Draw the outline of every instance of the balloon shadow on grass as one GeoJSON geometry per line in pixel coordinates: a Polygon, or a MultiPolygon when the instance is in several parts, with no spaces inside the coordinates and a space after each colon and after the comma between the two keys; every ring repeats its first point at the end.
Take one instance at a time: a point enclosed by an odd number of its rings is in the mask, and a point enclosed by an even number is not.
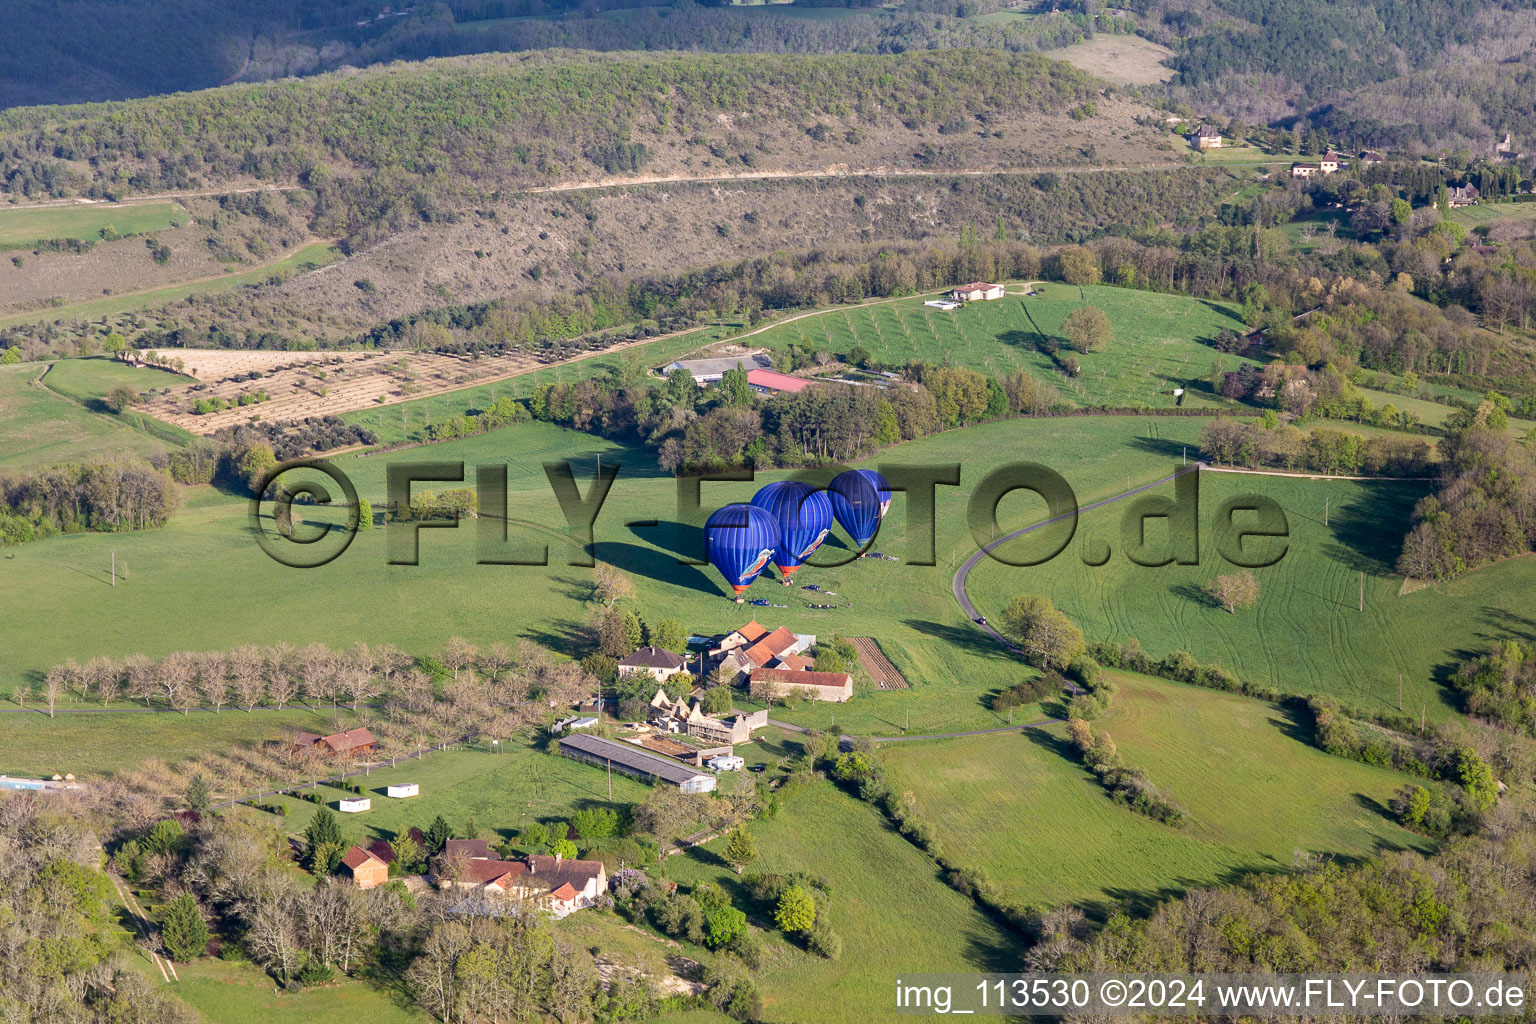
{"type": "Polygon", "coordinates": [[[595,543],[595,556],[600,562],[611,565],[625,572],[711,596],[722,596],[726,594],[721,585],[701,571],[702,567],[680,564],[677,555],[658,548],[625,542],[606,541],[595,543]]]}

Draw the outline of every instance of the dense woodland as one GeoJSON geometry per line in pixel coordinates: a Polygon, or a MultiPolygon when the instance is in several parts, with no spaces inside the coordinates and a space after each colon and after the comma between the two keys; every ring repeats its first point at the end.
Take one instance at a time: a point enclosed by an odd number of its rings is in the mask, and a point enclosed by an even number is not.
{"type": "Polygon", "coordinates": [[[1033,971],[1182,972],[1382,972],[1524,970],[1536,903],[1536,883],[1526,851],[1534,833],[1531,821],[1511,813],[1496,832],[1454,841],[1432,857],[1404,851],[1356,864],[1318,861],[1298,874],[1254,874],[1237,885],[1196,891],[1161,905],[1147,920],[1116,914],[1101,929],[1091,930],[1080,912],[1067,908],[1043,916],[1041,942],[1030,951],[1024,969],[1033,971]]]}
{"type": "Polygon", "coordinates": [[[29,475],[0,477],[0,547],[62,533],[145,529],[165,524],[175,509],[179,498],[169,476],[146,465],[126,463],[58,466],[29,475]]]}
{"type": "Polygon", "coordinates": [[[947,51],[896,55],[842,56],[683,55],[594,57],[565,53],[459,59],[256,86],[234,87],[125,103],[59,108],[18,108],[0,114],[0,166],[7,167],[5,191],[34,196],[77,194],[97,197],[181,188],[245,177],[284,183],[302,182],[317,193],[317,230],[347,232],[349,216],[377,220],[395,203],[422,215],[445,214],[443,191],[469,189],[479,194],[602,169],[607,148],[595,161],[584,154],[591,148],[638,141],[651,129],[685,137],[710,127],[722,111],[741,120],[846,116],[862,122],[893,116],[911,124],[939,125],[977,110],[1063,113],[1095,99],[1100,84],[1070,66],[1038,57],[979,51],[947,51]]]}

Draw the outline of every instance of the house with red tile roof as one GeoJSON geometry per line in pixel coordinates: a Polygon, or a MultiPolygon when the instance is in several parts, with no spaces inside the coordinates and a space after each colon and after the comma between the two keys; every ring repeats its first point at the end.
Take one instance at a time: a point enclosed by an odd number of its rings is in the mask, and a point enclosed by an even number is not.
{"type": "Polygon", "coordinates": [[[1002,284],[983,282],[974,282],[954,288],[950,294],[953,300],[962,302],[989,301],[1003,298],[1007,291],[1002,284]]]}
{"type": "Polygon", "coordinates": [[[349,756],[376,751],[378,747],[377,739],[368,729],[360,727],[325,736],[309,732],[301,732],[296,735],[294,742],[296,748],[317,749],[330,756],[349,756]]]}
{"type": "Polygon", "coordinates": [[[385,884],[388,880],[388,864],[370,851],[353,845],[342,858],[341,865],[347,874],[358,888],[365,889],[385,884]]]}
{"type": "Polygon", "coordinates": [[[811,699],[834,702],[844,702],[852,698],[853,692],[851,674],[844,672],[825,672],[771,668],[758,668],[752,670],[749,677],[749,690],[754,696],[781,697],[802,693],[811,699]]]}
{"type": "Polygon", "coordinates": [[[563,858],[559,855],[551,856],[531,855],[524,860],[510,861],[459,857],[450,862],[440,857],[439,885],[481,889],[490,895],[507,897],[536,903],[558,918],[590,905],[609,887],[606,869],[602,862],[563,858]]]}

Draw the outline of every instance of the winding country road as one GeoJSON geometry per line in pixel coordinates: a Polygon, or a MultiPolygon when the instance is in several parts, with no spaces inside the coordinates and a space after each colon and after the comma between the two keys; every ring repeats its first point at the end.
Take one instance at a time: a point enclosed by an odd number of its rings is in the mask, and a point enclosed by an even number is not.
{"type": "Polygon", "coordinates": [[[1146,492],[1184,475],[1207,467],[1204,462],[1197,460],[1187,466],[1159,479],[1082,507],[1073,512],[1064,513],[1009,533],[984,545],[960,566],[952,581],[952,592],[967,617],[976,625],[1010,650],[1018,654],[1018,649],[990,624],[977,622],[978,614],[966,591],[966,582],[969,575],[982,558],[1004,543],[1047,526],[1146,492]]]}

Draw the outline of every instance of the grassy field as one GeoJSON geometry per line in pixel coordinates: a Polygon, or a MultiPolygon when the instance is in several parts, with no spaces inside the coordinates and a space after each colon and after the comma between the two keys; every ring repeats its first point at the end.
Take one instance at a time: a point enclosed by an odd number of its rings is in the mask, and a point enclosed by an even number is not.
{"type": "MultiPolygon", "coordinates": [[[[0,715],[0,772],[17,776],[43,777],[70,772],[83,779],[129,768],[151,755],[172,764],[211,751],[222,751],[250,742],[287,737],[300,730],[331,732],[332,715],[328,707],[315,711],[297,710],[244,712],[226,709],[218,714],[199,710],[185,716],[175,712],[107,714],[61,714],[50,720],[44,712],[15,713],[9,710],[0,715]]],[[[351,723],[351,713],[342,708],[342,724],[351,723]]],[[[72,704],[60,706],[75,708],[92,706],[72,704]]]]}
{"type": "Polygon", "coordinates": [[[89,407],[102,399],[115,387],[126,386],[142,392],[156,388],[179,387],[188,384],[192,378],[174,372],[148,367],[137,367],[106,356],[97,356],[87,358],[65,359],[54,362],[45,382],[48,388],[89,407]]]}
{"type": "Polygon", "coordinates": [[[187,213],[171,202],[135,204],[121,207],[98,205],[0,209],[0,250],[30,248],[40,241],[58,239],[101,240],[103,229],[109,226],[121,235],[146,234],[176,226],[187,219],[187,213]]]}
{"type": "MultiPolygon", "coordinates": [[[[540,463],[571,458],[579,480],[587,481],[598,457],[624,467],[596,524],[597,557],[628,572],[638,588],[637,608],[651,621],[674,617],[695,633],[723,632],[752,616],[804,632],[875,636],[914,688],[783,713],[792,721],[887,734],[894,730],[943,731],[1003,724],[985,705],[989,691],[1016,681],[1026,670],[965,620],[949,591],[953,568],[977,548],[966,524],[966,501],[983,474],[1004,463],[1030,458],[1059,468],[1084,504],[1162,477],[1198,439],[1199,418],[1089,417],[1006,421],[938,435],[890,450],[872,464],[960,464],[962,487],[937,487],[937,566],[869,560],[802,573],[836,593],[837,610],[811,610],[809,593],[763,578],[749,593],[787,608],[738,607],[711,568],[677,563],[699,541],[696,527],[677,524],[677,487],[642,451],[541,424],[528,424],[410,454],[338,459],[364,496],[383,502],[385,465],[396,461],[457,460],[508,465],[510,519],[539,528],[513,531],[514,542],[543,544],[565,527],[540,463]]],[[[163,530],[115,535],[71,535],[7,550],[1,558],[0,617],[30,626],[16,633],[0,672],[0,693],[69,657],[227,648],[245,642],[392,642],[417,653],[435,650],[456,633],[479,643],[523,637],[571,655],[585,652],[579,635],[590,616],[590,570],[567,564],[572,548],[554,540],[549,567],[478,565],[474,527],[422,531],[420,565],[388,565],[385,529],[363,532],[343,556],[318,570],[295,570],[268,560],[250,535],[244,499],[194,487],[181,513],[163,530]],[[112,553],[132,571],[115,589],[106,584],[112,553]]],[[[1234,617],[1202,603],[1191,591],[1219,570],[1216,566],[1145,569],[1117,557],[1099,570],[1082,565],[1076,545],[1047,566],[1018,570],[987,561],[972,575],[971,594],[983,611],[994,615],[1013,592],[1047,592],[1096,639],[1136,637],[1159,654],[1180,646],[1272,685],[1395,703],[1399,670],[1410,702],[1425,700],[1437,718],[1446,710],[1436,676],[1467,649],[1508,630],[1524,633],[1522,595],[1536,576],[1536,560],[1520,559],[1400,598],[1389,568],[1419,485],[1305,481],[1274,477],[1207,475],[1202,494],[1207,518],[1227,494],[1252,491],[1273,495],[1287,511],[1293,536],[1286,560],[1259,573],[1264,589],[1258,609],[1234,617]],[[1366,571],[1366,613],[1355,611],[1359,571],[1366,571]]],[[[910,560],[906,500],[897,494],[876,548],[910,560]]],[[[1043,502],[1017,491],[998,508],[1002,532],[1043,519],[1043,502]]],[[[1079,533],[1117,543],[1122,506],[1083,515],[1079,533]]],[[[756,483],[708,483],[702,487],[706,506],[749,498],[756,483]]],[[[847,552],[835,539],[826,557],[847,552]]]]}
{"type": "MultiPolygon", "coordinates": [[[[789,322],[746,339],[773,350],[795,345],[842,354],[860,344],[881,362],[897,365],[916,360],[965,367],[995,375],[1024,369],[1080,405],[1167,409],[1176,405],[1173,388],[1203,385],[1218,354],[1210,345],[1223,328],[1241,329],[1243,324],[1230,305],[1172,295],[1103,286],[1078,287],[1053,283],[1036,286],[1039,295],[1023,298],[1013,293],[1001,300],[975,303],[949,313],[924,306],[922,297],[829,312],[789,322]],[[1078,377],[1066,377],[1040,349],[1041,333],[1064,344],[1063,321],[1084,302],[1101,308],[1111,320],[1115,338],[1103,353],[1075,354],[1083,367],[1078,377]]],[[[1185,405],[1220,402],[1199,393],[1185,395],[1185,405]]],[[[1224,359],[1234,369],[1239,360],[1229,356],[1224,359]]]]}
{"type": "Polygon", "coordinates": [[[911,791],[956,861],[980,869],[1011,898],[1025,905],[1077,904],[1101,917],[1111,903],[1128,900],[1137,907],[1189,887],[1231,880],[1248,871],[1286,870],[1298,851],[1355,856],[1426,843],[1387,820],[1383,805],[1407,779],[1395,773],[1329,757],[1296,736],[1305,727],[1276,705],[1138,676],[1116,675],[1120,687],[1110,711],[1094,726],[1110,733],[1128,762],[1146,770],[1152,780],[1190,814],[1185,828],[1164,826],[1114,803],[1067,749],[1060,726],[953,740],[890,744],[881,751],[896,790],[911,791]]]}
{"type": "Polygon", "coordinates": [[[1453,209],[1450,214],[1451,219],[1469,228],[1509,220],[1522,220],[1536,218],[1536,203],[1509,203],[1487,203],[1453,209]]]}
{"type": "MultiPolygon", "coordinates": [[[[156,370],[114,366],[105,360],[69,361],[54,364],[24,363],[0,368],[0,471],[11,471],[80,460],[100,461],[119,456],[147,456],[166,448],[166,442],[114,415],[92,411],[85,404],[121,382],[145,389],[185,380],[175,375],[156,370]],[[55,388],[55,373],[60,387],[55,388]]],[[[160,424],[162,438],[173,429],[160,424]]]]}
{"type": "MultiPolygon", "coordinates": [[[[594,806],[609,806],[606,773],[601,769],[515,743],[502,744],[503,753],[492,753],[485,749],[456,749],[428,753],[421,759],[378,769],[359,779],[372,803],[370,811],[339,815],[347,841],[365,844],[381,837],[391,840],[414,825],[425,830],[435,815],[442,814],[457,830],[472,818],[488,837],[506,838],[535,821],[568,821],[575,811],[594,806]],[[385,794],[388,784],[419,783],[421,794],[418,798],[392,799],[385,794]]],[[[282,796],[265,801],[287,804],[290,812],[281,820],[285,829],[300,833],[318,808],[315,804],[282,796]]],[[[642,799],[650,787],[617,772],[613,776],[613,805],[621,808],[642,799]]],[[[320,788],[332,810],[345,792],[323,784],[320,788]]]]}
{"type": "Polygon", "coordinates": [[[177,301],[192,295],[218,291],[265,282],[275,274],[301,273],[329,264],[340,257],[339,250],[332,243],[318,242],[306,246],[284,258],[259,267],[203,280],[144,291],[55,306],[41,311],[0,317],[0,327],[62,320],[77,320],[104,317],[177,301]]]}
{"type": "MultiPolygon", "coordinates": [[[[828,962],[773,938],[770,943],[771,962],[760,977],[767,1021],[834,1022],[894,1019],[890,987],[898,973],[1015,970],[1022,952],[1017,941],[980,913],[971,902],[939,881],[932,861],[893,831],[873,809],[823,782],[791,796],[778,817],[751,826],[762,856],[754,868],[770,872],[804,871],[826,879],[833,892],[832,925],[847,945],[844,956],[828,962]]],[[[700,849],[667,860],[665,874],[690,885],[707,879],[719,882],[741,906],[751,906],[751,897],[717,853],[724,840],[717,840],[700,849]]]]}
{"type": "Polygon", "coordinates": [[[292,993],[283,991],[260,969],[248,963],[232,963],[206,958],[176,967],[180,980],[166,985],[151,967],[145,974],[208,1019],[223,1024],[267,1024],[274,1021],[304,1021],[308,1024],[353,1024],[361,1019],[371,1024],[426,1024],[436,1018],[395,1000],[388,992],[362,981],[345,980],[292,993]]]}
{"type": "Polygon", "coordinates": [[[1203,662],[1218,663],[1249,680],[1289,691],[1332,693],[1380,710],[1397,708],[1401,678],[1404,711],[1418,712],[1422,705],[1433,720],[1449,714],[1454,702],[1443,683],[1453,665],[1498,637],[1530,635],[1529,606],[1522,597],[1536,579],[1536,559],[1519,558],[1473,572],[1451,582],[1400,596],[1402,579],[1391,572],[1413,503],[1424,492],[1425,484],[1307,480],[1227,474],[1204,474],[1200,507],[1208,518],[1227,497],[1249,492],[1266,494],[1281,503],[1291,528],[1286,555],[1276,566],[1255,570],[1262,592],[1255,608],[1233,615],[1205,601],[1199,586],[1230,567],[1213,554],[1210,520],[1201,522],[1205,565],[1146,568],[1132,564],[1118,551],[1122,506],[1085,513],[1073,544],[1108,543],[1117,550],[1107,565],[1092,569],[1076,557],[1062,557],[1038,569],[1014,569],[989,561],[972,574],[971,597],[984,612],[995,614],[1013,593],[1047,594],[1095,640],[1137,639],[1158,656],[1183,648],[1203,662]],[[1363,580],[1364,611],[1359,610],[1363,580]]]}

